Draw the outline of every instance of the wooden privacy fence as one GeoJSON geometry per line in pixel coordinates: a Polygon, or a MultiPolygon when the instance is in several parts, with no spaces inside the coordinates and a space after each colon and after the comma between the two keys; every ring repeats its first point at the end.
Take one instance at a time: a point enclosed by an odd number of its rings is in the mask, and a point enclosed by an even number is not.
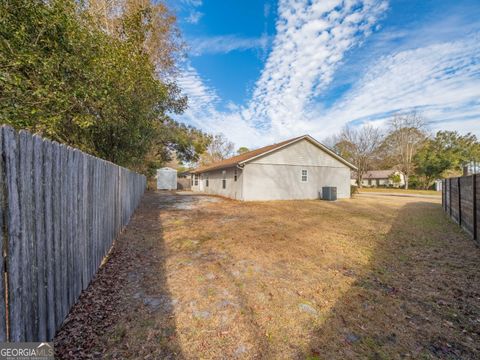
{"type": "Polygon", "coordinates": [[[34,136],[21,130],[18,134],[11,128],[3,125],[0,130],[0,219],[0,241],[4,258],[0,265],[2,277],[0,284],[0,341],[46,341],[52,339],[73,305],[92,279],[116,237],[124,227],[138,204],[145,190],[146,180],[144,176],[69,147],[34,136]]]}
{"type": "Polygon", "coordinates": [[[472,175],[461,177],[444,179],[442,185],[442,205],[444,210],[449,216],[472,236],[474,240],[479,241],[479,236],[480,224],[479,220],[480,216],[480,175],[472,175]]]}
{"type": "Polygon", "coordinates": [[[191,190],[191,179],[189,178],[178,178],[177,181],[177,188],[181,190],[191,190]]]}

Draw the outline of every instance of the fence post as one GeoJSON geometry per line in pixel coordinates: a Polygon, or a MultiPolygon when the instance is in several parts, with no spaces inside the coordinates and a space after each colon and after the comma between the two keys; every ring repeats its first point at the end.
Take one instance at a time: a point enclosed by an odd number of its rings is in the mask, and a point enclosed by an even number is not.
{"type": "Polygon", "coordinates": [[[463,224],[462,223],[461,203],[461,186],[460,177],[457,178],[458,194],[458,209],[459,225],[463,224]]]}
{"type": "Polygon", "coordinates": [[[472,183],[473,195],[472,197],[473,201],[473,236],[474,240],[477,240],[477,235],[478,237],[477,230],[477,185],[476,187],[477,179],[477,175],[473,174],[472,178],[473,184],[472,183]]]}
{"type": "Polygon", "coordinates": [[[445,212],[446,212],[446,180],[444,179],[442,179],[442,207],[445,212]]]}
{"type": "Polygon", "coordinates": [[[7,341],[7,318],[6,307],[7,301],[5,285],[7,280],[5,269],[6,259],[5,255],[7,239],[4,236],[4,217],[7,210],[6,208],[5,197],[8,195],[4,193],[6,185],[5,178],[5,167],[3,163],[3,128],[0,126],[0,252],[0,312],[0,342],[4,342],[7,341]]]}
{"type": "Polygon", "coordinates": [[[452,216],[452,178],[449,178],[449,212],[451,218],[452,216]]]}

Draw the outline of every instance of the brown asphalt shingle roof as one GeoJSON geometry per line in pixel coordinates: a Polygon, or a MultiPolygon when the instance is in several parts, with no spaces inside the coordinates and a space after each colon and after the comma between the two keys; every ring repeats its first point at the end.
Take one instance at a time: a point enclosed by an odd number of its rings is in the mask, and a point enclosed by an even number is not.
{"type": "Polygon", "coordinates": [[[357,169],[355,167],[329,149],[324,146],[314,139],[307,135],[303,135],[298,137],[292,138],[279,143],[274,144],[267,146],[238,155],[206,166],[195,169],[190,173],[202,173],[208,171],[222,169],[236,166],[242,163],[251,159],[287,145],[301,139],[306,139],[310,141],[315,143],[325,151],[340,160],[353,169],[357,169]]]}
{"type": "Polygon", "coordinates": [[[296,140],[304,136],[293,138],[282,142],[270,145],[247,152],[212,164],[202,167],[196,169],[191,172],[193,173],[201,173],[207,171],[225,168],[232,167],[237,165],[242,162],[262,154],[273,150],[296,140]]]}

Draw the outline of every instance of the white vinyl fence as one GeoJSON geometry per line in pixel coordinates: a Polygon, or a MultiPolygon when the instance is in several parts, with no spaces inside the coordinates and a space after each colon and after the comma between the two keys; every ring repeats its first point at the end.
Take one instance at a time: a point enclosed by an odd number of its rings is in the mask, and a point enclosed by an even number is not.
{"type": "Polygon", "coordinates": [[[145,176],[84,153],[76,149],[43,139],[24,131],[16,132],[7,125],[0,128],[0,242],[4,259],[0,263],[2,278],[0,282],[0,341],[44,341],[51,340],[81,293],[89,284],[112,245],[114,240],[126,225],[144,193],[146,182],[145,176]]]}

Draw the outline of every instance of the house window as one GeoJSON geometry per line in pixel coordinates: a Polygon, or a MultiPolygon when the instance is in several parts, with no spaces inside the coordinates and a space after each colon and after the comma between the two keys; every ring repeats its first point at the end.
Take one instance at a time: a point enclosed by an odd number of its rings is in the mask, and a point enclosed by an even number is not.
{"type": "Polygon", "coordinates": [[[307,182],[308,180],[308,170],[304,169],[302,169],[301,172],[301,181],[303,182],[307,182]]]}
{"type": "Polygon", "coordinates": [[[224,169],[222,172],[223,179],[222,177],[222,188],[225,189],[226,189],[226,172],[224,169]]]}
{"type": "Polygon", "coordinates": [[[198,176],[196,173],[194,176],[194,185],[197,186],[198,186],[198,176]]]}
{"type": "Polygon", "coordinates": [[[209,185],[209,177],[207,173],[206,178],[206,187],[210,186],[209,185]]]}
{"type": "Polygon", "coordinates": [[[234,172],[234,180],[236,183],[237,179],[237,170],[235,167],[234,172]]]}

